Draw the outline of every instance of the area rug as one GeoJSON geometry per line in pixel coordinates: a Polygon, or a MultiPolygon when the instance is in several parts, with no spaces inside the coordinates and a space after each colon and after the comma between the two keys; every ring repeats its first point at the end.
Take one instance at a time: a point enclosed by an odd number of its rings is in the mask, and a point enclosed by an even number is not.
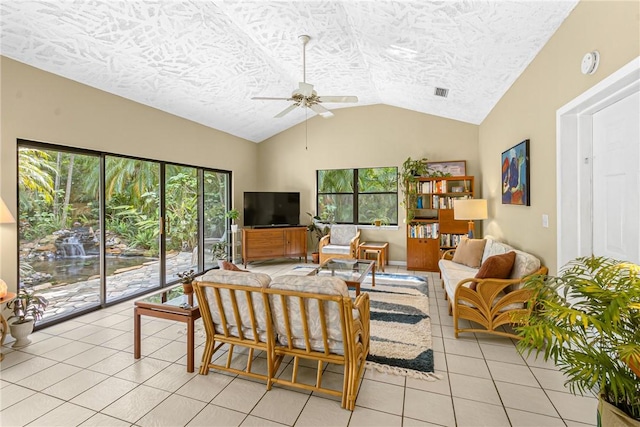
{"type": "Polygon", "coordinates": [[[370,299],[371,331],[370,350],[367,360],[367,367],[386,373],[430,380],[441,378],[434,372],[434,362],[431,335],[431,322],[429,314],[428,282],[426,277],[400,274],[375,273],[375,287],[371,286],[370,275],[361,286],[361,292],[368,292],[370,299]]]}

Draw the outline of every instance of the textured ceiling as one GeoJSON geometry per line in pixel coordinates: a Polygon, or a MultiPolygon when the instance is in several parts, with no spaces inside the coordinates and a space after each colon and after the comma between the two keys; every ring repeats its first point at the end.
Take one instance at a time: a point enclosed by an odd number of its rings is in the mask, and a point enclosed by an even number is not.
{"type": "MultiPolygon", "coordinates": [[[[297,36],[307,33],[312,38],[307,47],[307,82],[314,84],[319,95],[357,95],[359,106],[381,103],[476,124],[480,123],[574,8],[578,0],[552,1],[207,1],[158,0],[154,1],[48,1],[1,0],[1,55],[258,143],[316,114],[300,107],[279,120],[272,117],[290,105],[285,101],[251,101],[254,96],[288,97],[302,79],[301,46],[297,36]],[[434,87],[449,88],[448,98],[434,97],[434,87]]],[[[355,104],[324,104],[329,110],[355,104]]]]}

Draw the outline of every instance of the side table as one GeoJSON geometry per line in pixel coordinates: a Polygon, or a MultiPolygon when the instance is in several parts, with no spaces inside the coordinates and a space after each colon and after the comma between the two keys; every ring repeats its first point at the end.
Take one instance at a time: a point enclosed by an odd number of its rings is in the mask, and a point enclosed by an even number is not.
{"type": "MultiPolygon", "coordinates": [[[[14,293],[9,292],[6,296],[0,298],[0,325],[1,329],[0,346],[1,348],[3,346],[7,331],[9,327],[8,323],[4,317],[3,312],[5,304],[15,299],[17,295],[14,293]]],[[[0,352],[0,361],[3,360],[4,355],[0,352]]]]}
{"type": "Polygon", "coordinates": [[[358,248],[358,259],[368,259],[368,254],[374,254],[376,257],[376,261],[378,269],[383,272],[385,271],[385,267],[388,263],[388,242],[362,242],[358,248]]]}
{"type": "Polygon", "coordinates": [[[135,302],[134,315],[134,358],[138,360],[141,356],[141,324],[140,317],[143,315],[186,323],[187,327],[187,343],[186,347],[187,355],[187,372],[194,372],[194,351],[195,343],[194,339],[195,321],[200,318],[200,310],[192,293],[185,294],[183,285],[179,284],[160,291],[135,302]]]}

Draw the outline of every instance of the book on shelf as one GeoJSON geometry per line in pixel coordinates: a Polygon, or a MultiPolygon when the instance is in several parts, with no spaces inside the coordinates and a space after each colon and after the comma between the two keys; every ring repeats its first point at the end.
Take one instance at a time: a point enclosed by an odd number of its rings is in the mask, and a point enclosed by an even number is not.
{"type": "Polygon", "coordinates": [[[441,247],[445,247],[452,248],[457,247],[461,239],[467,235],[465,234],[458,234],[444,233],[440,235],[440,245],[441,247]]]}
{"type": "Polygon", "coordinates": [[[439,223],[427,223],[425,224],[411,224],[408,228],[408,237],[413,238],[425,238],[438,239],[439,233],[439,223]]]}

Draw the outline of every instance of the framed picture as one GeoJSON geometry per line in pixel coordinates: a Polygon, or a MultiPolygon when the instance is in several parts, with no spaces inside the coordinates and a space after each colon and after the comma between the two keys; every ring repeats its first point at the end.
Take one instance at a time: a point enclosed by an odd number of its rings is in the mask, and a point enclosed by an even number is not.
{"type": "Polygon", "coordinates": [[[462,160],[460,161],[432,162],[426,162],[428,169],[430,173],[436,172],[440,172],[443,174],[449,174],[452,176],[466,176],[466,161],[462,160]]]}
{"type": "Polygon", "coordinates": [[[529,151],[529,139],[523,141],[506,151],[502,153],[502,204],[509,204],[530,206],[530,174],[529,151]]]}

